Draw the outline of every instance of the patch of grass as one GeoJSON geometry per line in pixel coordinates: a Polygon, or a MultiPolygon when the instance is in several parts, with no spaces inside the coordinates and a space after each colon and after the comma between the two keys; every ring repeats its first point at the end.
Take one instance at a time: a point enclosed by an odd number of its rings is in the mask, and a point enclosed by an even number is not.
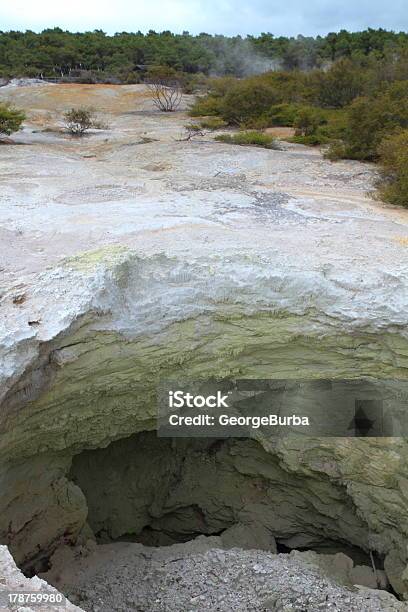
{"type": "Polygon", "coordinates": [[[202,129],[216,130],[226,128],[227,124],[222,118],[214,116],[209,116],[211,117],[206,117],[200,120],[200,125],[202,129]]]}
{"type": "Polygon", "coordinates": [[[256,146],[271,149],[279,149],[278,144],[273,136],[256,131],[246,131],[233,134],[223,134],[215,137],[216,141],[232,144],[241,145],[246,146],[244,145],[256,146]]]}

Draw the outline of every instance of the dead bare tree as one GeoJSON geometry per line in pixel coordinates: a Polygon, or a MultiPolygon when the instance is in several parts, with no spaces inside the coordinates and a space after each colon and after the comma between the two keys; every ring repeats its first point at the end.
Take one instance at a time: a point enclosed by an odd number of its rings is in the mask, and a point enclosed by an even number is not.
{"type": "Polygon", "coordinates": [[[171,112],[176,110],[180,104],[183,96],[180,80],[168,78],[156,78],[147,83],[154,105],[161,111],[166,112],[171,112]]]}

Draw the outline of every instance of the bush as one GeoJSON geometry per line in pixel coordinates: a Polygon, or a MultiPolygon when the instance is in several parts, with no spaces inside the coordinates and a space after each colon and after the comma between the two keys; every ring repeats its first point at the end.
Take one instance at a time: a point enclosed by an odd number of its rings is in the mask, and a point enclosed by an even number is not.
{"type": "Polygon", "coordinates": [[[210,95],[203,97],[198,97],[190,108],[189,111],[189,115],[193,117],[206,116],[216,116],[220,115],[221,111],[221,99],[215,97],[215,96],[210,95]]]}
{"type": "Polygon", "coordinates": [[[345,157],[346,157],[346,151],[344,143],[340,140],[336,140],[331,142],[327,149],[323,153],[324,158],[328,159],[331,161],[337,161],[345,157]]]}
{"type": "Polygon", "coordinates": [[[218,116],[222,114],[222,107],[223,99],[227,92],[230,91],[237,81],[231,77],[223,77],[221,78],[209,79],[207,84],[208,86],[208,95],[198,97],[190,108],[189,113],[192,116],[218,116]]]}
{"type": "Polygon", "coordinates": [[[317,131],[321,135],[326,137],[328,141],[334,141],[332,142],[340,141],[344,138],[348,125],[348,116],[346,110],[342,109],[331,110],[325,109],[320,109],[326,119],[324,123],[320,125],[317,131]]]}
{"type": "Polygon", "coordinates": [[[407,53],[396,56],[394,51],[389,50],[389,59],[380,60],[373,57],[370,61],[356,57],[334,61],[329,69],[314,70],[307,72],[296,71],[291,72],[277,71],[240,79],[226,78],[210,80],[209,94],[198,99],[192,108],[191,114],[195,116],[203,115],[220,117],[229,125],[238,126],[244,130],[259,130],[271,126],[295,126],[296,134],[291,141],[309,145],[331,144],[325,154],[330,159],[346,158],[371,161],[378,161],[380,142],[388,135],[399,129],[408,129],[408,70],[406,61],[407,53]]]}
{"type": "Polygon", "coordinates": [[[276,141],[273,136],[256,131],[247,131],[245,132],[241,132],[234,134],[224,134],[216,136],[214,140],[226,143],[240,145],[251,145],[270,149],[274,149],[278,148],[276,141]]]}
{"type": "Polygon", "coordinates": [[[235,85],[224,97],[220,109],[221,116],[228,124],[239,125],[264,114],[269,111],[270,107],[279,100],[276,99],[276,93],[272,85],[266,81],[262,81],[254,77],[238,81],[235,85]]]}
{"type": "Polygon", "coordinates": [[[295,127],[295,135],[287,139],[288,141],[310,146],[315,146],[328,143],[330,139],[327,129],[323,131],[323,127],[328,123],[328,111],[308,106],[294,105],[290,110],[294,117],[293,122],[293,127],[295,127]]]}
{"type": "Polygon", "coordinates": [[[183,94],[181,80],[177,77],[158,77],[149,81],[147,84],[153,103],[157,109],[163,112],[173,112],[178,108],[182,100],[183,94]]]}
{"type": "Polygon", "coordinates": [[[64,114],[65,128],[72,134],[77,136],[81,136],[94,126],[95,118],[93,109],[89,108],[81,107],[79,108],[72,108],[64,114]]]}
{"type": "Polygon", "coordinates": [[[199,122],[202,129],[216,130],[224,128],[227,126],[227,123],[222,119],[218,117],[215,116],[202,119],[199,122]]]}
{"type": "Polygon", "coordinates": [[[0,137],[8,136],[17,131],[21,129],[21,125],[25,118],[25,114],[24,112],[13,107],[8,104],[2,103],[0,105],[0,137]]]}
{"type": "Polygon", "coordinates": [[[310,136],[316,136],[318,128],[325,123],[327,123],[327,119],[319,109],[304,106],[300,109],[296,115],[293,124],[296,129],[295,136],[309,137],[310,136]]]}
{"type": "Polygon", "coordinates": [[[344,136],[345,154],[348,158],[373,161],[377,160],[379,146],[384,137],[396,129],[408,127],[408,81],[403,82],[395,82],[377,96],[359,98],[350,105],[348,113],[348,125],[344,136]]]}
{"type": "Polygon", "coordinates": [[[309,146],[316,146],[326,144],[328,143],[328,138],[322,134],[318,132],[314,134],[304,135],[296,135],[287,139],[288,142],[292,142],[294,143],[301,144],[309,146]]]}
{"type": "Polygon", "coordinates": [[[408,129],[385,137],[382,141],[379,146],[378,150],[380,166],[380,177],[377,183],[378,194],[384,201],[401,206],[408,207],[408,129]]]}
{"type": "Polygon", "coordinates": [[[313,103],[319,106],[331,108],[341,108],[351,103],[355,98],[363,93],[364,89],[364,72],[354,63],[349,59],[345,58],[337,61],[326,71],[321,70],[313,72],[309,78],[311,93],[313,103]]]}
{"type": "Polygon", "coordinates": [[[238,125],[241,130],[263,130],[271,126],[272,122],[270,118],[269,113],[266,112],[256,117],[250,118],[243,121],[238,125]]]}
{"type": "Polygon", "coordinates": [[[301,108],[301,105],[297,104],[281,103],[283,104],[273,105],[270,109],[269,114],[270,120],[270,124],[274,126],[293,126],[297,116],[301,108]]]}
{"type": "Polygon", "coordinates": [[[182,88],[184,94],[193,94],[201,91],[205,91],[207,84],[208,79],[205,74],[201,73],[194,74],[182,74],[182,88]]]}

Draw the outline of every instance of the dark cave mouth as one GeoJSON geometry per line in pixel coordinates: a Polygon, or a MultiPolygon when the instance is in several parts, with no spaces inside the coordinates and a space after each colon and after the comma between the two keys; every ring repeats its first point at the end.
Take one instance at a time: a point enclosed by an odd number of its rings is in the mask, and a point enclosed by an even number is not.
{"type": "Polygon", "coordinates": [[[358,564],[383,568],[383,558],[369,549],[367,527],[358,516],[351,500],[343,489],[336,487],[327,480],[322,481],[318,493],[319,499],[324,491],[338,508],[339,522],[333,519],[334,509],[328,502],[326,512],[318,511],[314,482],[284,471],[275,456],[266,452],[256,440],[243,438],[210,439],[158,438],[155,432],[143,432],[111,443],[106,448],[84,451],[73,458],[70,477],[82,490],[88,503],[88,524],[98,544],[120,541],[141,543],[146,546],[158,547],[187,542],[199,536],[216,536],[228,542],[228,547],[255,548],[282,553],[311,550],[327,554],[344,553],[358,564]],[[349,526],[349,533],[342,531],[345,524],[349,526]]]}

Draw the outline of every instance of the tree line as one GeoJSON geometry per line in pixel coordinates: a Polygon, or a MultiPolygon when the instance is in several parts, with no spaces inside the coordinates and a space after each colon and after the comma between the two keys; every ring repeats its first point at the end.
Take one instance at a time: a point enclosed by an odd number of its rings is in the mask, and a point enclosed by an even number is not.
{"type": "Polygon", "coordinates": [[[47,77],[64,78],[77,74],[88,80],[135,83],[140,81],[144,66],[167,66],[179,72],[190,74],[245,76],[270,70],[311,70],[317,68],[325,68],[338,59],[347,58],[360,62],[367,58],[381,59],[391,57],[402,48],[408,49],[408,34],[404,32],[397,33],[383,29],[369,29],[359,32],[349,32],[345,30],[323,36],[311,37],[299,36],[295,37],[275,36],[270,33],[263,33],[259,36],[231,37],[202,33],[195,36],[188,33],[174,34],[169,31],[143,33],[139,31],[134,33],[122,32],[110,36],[99,29],[91,32],[73,33],[57,27],[37,33],[32,31],[16,31],[0,32],[0,78],[23,77],[47,77]]]}

